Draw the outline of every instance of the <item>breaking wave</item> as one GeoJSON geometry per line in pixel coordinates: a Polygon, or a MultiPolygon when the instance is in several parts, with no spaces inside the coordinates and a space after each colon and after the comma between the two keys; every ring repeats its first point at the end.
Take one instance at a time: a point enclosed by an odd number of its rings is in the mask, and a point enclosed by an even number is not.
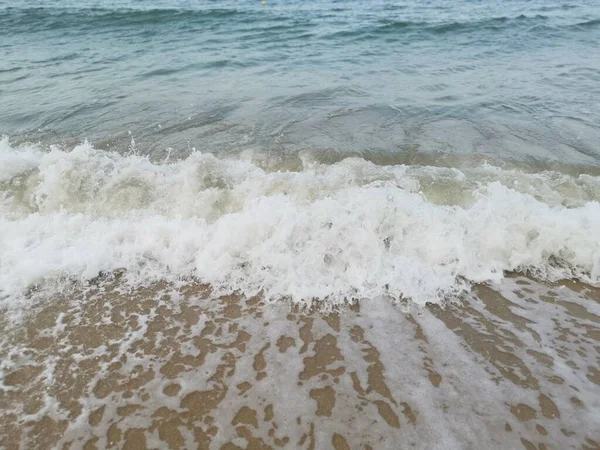
{"type": "Polygon", "coordinates": [[[119,273],[127,285],[138,286],[160,281],[194,280],[211,285],[219,294],[239,292],[249,295],[261,293],[269,300],[285,298],[307,304],[315,300],[334,303],[383,296],[420,303],[439,302],[468,288],[473,283],[500,281],[506,271],[524,271],[544,279],[579,278],[594,285],[600,281],[600,178],[589,175],[573,176],[550,171],[528,173],[485,165],[464,169],[412,165],[377,165],[360,158],[349,158],[327,165],[301,154],[302,166],[294,171],[269,166],[264,155],[245,152],[234,159],[221,159],[209,153],[196,152],[183,160],[157,163],[137,154],[122,155],[97,149],[87,142],[68,150],[55,147],[46,150],[34,145],[12,146],[6,138],[0,141],[0,295],[5,306],[20,304],[32,289],[53,292],[73,283],[86,284],[102,275],[119,273]]]}

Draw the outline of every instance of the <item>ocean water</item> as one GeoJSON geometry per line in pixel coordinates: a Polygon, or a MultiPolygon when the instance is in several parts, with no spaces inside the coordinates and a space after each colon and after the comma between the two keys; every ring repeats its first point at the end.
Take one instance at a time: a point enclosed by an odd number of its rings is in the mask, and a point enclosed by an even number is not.
{"type": "Polygon", "coordinates": [[[439,302],[482,282],[498,282],[506,271],[519,271],[550,280],[576,277],[594,285],[600,278],[600,5],[595,1],[454,1],[450,2],[350,1],[179,1],[149,2],[130,1],[36,2],[9,0],[0,3],[0,223],[0,291],[4,304],[19,304],[33,291],[57,289],[123,271],[128,283],[138,286],[155,281],[197,280],[213,285],[220,292],[264,293],[269,299],[288,298],[307,304],[315,300],[335,303],[383,295],[416,303],[439,302]]]}
{"type": "Polygon", "coordinates": [[[155,0],[0,0],[0,449],[96,448],[263,449],[600,449],[600,2],[596,0],[339,0],[155,0]]]}

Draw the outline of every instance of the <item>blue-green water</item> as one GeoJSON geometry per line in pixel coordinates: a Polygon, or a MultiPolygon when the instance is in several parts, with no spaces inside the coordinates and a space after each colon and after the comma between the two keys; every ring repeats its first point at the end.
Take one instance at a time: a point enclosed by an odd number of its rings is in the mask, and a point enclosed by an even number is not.
{"type": "Polygon", "coordinates": [[[34,287],[64,288],[74,281],[86,283],[102,274],[127,273],[126,282],[135,285],[195,278],[221,292],[262,293],[270,299],[290,298],[306,304],[315,299],[334,303],[383,295],[424,304],[459,294],[475,283],[500,281],[507,271],[522,271],[548,281],[571,277],[600,285],[600,61],[600,3],[596,0],[327,1],[323,0],[211,1],[44,1],[0,0],[0,135],[0,226],[0,298],[14,304],[34,287]]]}
{"type": "Polygon", "coordinates": [[[235,1],[31,1],[11,0],[0,2],[0,133],[9,135],[13,141],[76,142],[87,138],[100,147],[127,148],[132,135],[143,152],[161,154],[168,146],[185,153],[192,147],[213,152],[246,149],[287,153],[308,148],[400,157],[413,150],[524,161],[547,160],[571,164],[600,164],[600,3],[595,0],[487,1],[327,1],[323,0],[235,1]]]}
{"type": "Polygon", "coordinates": [[[600,0],[265,0],[0,0],[0,448],[165,448],[408,449],[598,449],[600,429],[600,0]],[[358,302],[359,309],[341,308],[347,302],[358,302]],[[320,315],[339,307],[339,315],[320,315]]]}

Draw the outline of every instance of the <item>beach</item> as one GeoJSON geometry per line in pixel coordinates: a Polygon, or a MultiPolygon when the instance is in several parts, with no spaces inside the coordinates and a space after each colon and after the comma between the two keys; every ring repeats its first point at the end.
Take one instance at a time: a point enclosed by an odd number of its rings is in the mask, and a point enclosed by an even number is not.
{"type": "Polygon", "coordinates": [[[600,449],[600,3],[595,0],[465,0],[414,2],[399,0],[155,0],[0,0],[0,448],[6,449],[374,449],[600,449]]]}
{"type": "Polygon", "coordinates": [[[213,297],[209,287],[193,283],[178,289],[161,284],[134,291],[119,292],[118,284],[90,290],[83,298],[71,295],[44,306],[17,328],[3,320],[2,356],[3,364],[2,424],[5,448],[177,448],[306,448],[518,448],[535,449],[598,448],[597,419],[600,383],[597,359],[600,331],[600,291],[579,283],[542,284],[516,274],[497,287],[480,286],[463,299],[446,305],[416,308],[379,299],[339,307],[329,311],[299,309],[286,302],[265,303],[262,298],[213,297]]]}

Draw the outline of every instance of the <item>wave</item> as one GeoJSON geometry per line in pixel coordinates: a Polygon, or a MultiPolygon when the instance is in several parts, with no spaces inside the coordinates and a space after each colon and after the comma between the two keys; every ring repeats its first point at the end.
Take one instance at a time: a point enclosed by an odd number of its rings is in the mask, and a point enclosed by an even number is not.
{"type": "MultiPolygon", "coordinates": [[[[176,8],[147,8],[57,7],[7,7],[0,9],[0,24],[5,33],[28,33],[47,30],[66,29],[76,29],[100,31],[106,28],[110,29],[131,26],[160,26],[172,24],[184,28],[192,25],[227,24],[231,31],[263,31],[269,35],[275,35],[282,30],[292,30],[298,26],[315,25],[310,20],[323,19],[327,24],[327,18],[332,19],[337,16],[312,16],[299,23],[291,16],[283,15],[279,12],[268,12],[263,9],[221,8],[188,9],[176,8]],[[236,30],[236,25],[242,28],[236,30]]],[[[545,26],[552,20],[549,16],[538,14],[512,17],[504,16],[456,22],[409,21],[399,20],[384,20],[354,28],[323,35],[326,39],[350,37],[362,39],[383,35],[396,35],[400,33],[420,33],[424,35],[457,34],[468,32],[509,30],[521,27],[533,30],[566,28],[571,29],[589,28],[597,26],[598,19],[574,24],[552,25],[545,26]]]]}
{"type": "Polygon", "coordinates": [[[244,153],[233,159],[222,159],[208,153],[196,152],[182,160],[158,164],[139,154],[124,155],[98,150],[87,142],[69,150],[54,147],[44,150],[34,145],[11,146],[7,138],[0,141],[0,293],[4,306],[22,305],[32,287],[45,292],[57,292],[74,282],[86,284],[103,274],[122,273],[122,281],[136,287],[159,281],[195,280],[210,284],[218,295],[239,291],[250,296],[261,292],[267,300],[287,298],[304,305],[316,300],[333,303],[384,296],[411,301],[417,304],[438,303],[469,288],[472,283],[500,281],[506,271],[523,271],[545,279],[579,278],[594,285],[600,283],[600,200],[600,177],[586,175],[574,176],[547,171],[535,174],[484,165],[467,169],[401,165],[379,166],[357,157],[323,165],[302,154],[302,166],[298,171],[270,170],[263,154],[244,153]]]}
{"type": "Polygon", "coordinates": [[[597,28],[600,23],[598,19],[572,23],[555,21],[551,17],[539,14],[531,16],[521,15],[514,17],[501,16],[472,21],[450,22],[433,22],[421,21],[385,20],[373,25],[368,25],[357,28],[341,30],[328,35],[328,38],[336,38],[353,39],[359,41],[384,38],[393,38],[402,36],[417,37],[423,39],[434,39],[441,35],[460,35],[484,32],[487,39],[490,33],[498,33],[520,31],[537,35],[542,34],[555,35],[555,33],[581,31],[597,28]]]}
{"type": "Polygon", "coordinates": [[[441,23],[426,23],[422,25],[426,26],[431,32],[438,33],[447,33],[465,30],[475,30],[482,29],[486,30],[506,28],[518,24],[535,24],[547,21],[549,17],[542,15],[528,16],[524,15],[520,15],[515,17],[501,16],[472,21],[441,23]]]}
{"type": "MultiPolygon", "coordinates": [[[[75,8],[47,7],[18,8],[10,7],[1,10],[0,23],[4,25],[6,30],[11,30],[11,33],[18,32],[29,33],[39,31],[71,28],[80,29],[93,28],[96,32],[108,27],[120,27],[136,25],[162,25],[174,23],[184,26],[193,23],[198,24],[235,18],[237,23],[248,23],[255,17],[253,13],[232,8],[228,9],[174,9],[167,8],[153,9],[75,8]]],[[[264,14],[260,19],[265,20],[264,14]]]]}
{"type": "Polygon", "coordinates": [[[591,20],[585,21],[577,23],[574,25],[571,27],[584,29],[591,28],[599,27],[600,25],[600,19],[593,19],[591,20]]]}

